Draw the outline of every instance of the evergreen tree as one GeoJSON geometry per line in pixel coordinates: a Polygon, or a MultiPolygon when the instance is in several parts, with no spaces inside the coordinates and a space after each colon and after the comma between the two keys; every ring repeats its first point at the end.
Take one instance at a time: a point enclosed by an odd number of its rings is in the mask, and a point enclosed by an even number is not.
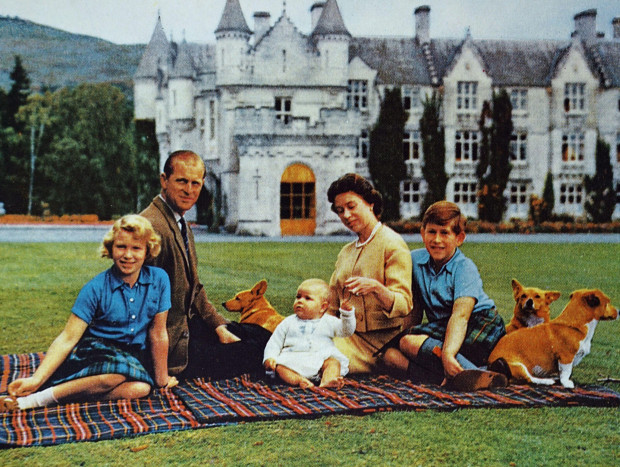
{"type": "Polygon", "coordinates": [[[137,187],[136,199],[137,198],[135,211],[139,212],[146,207],[157,194],[160,188],[159,177],[159,148],[155,132],[155,125],[154,121],[148,120],[136,120],[134,129],[136,141],[137,187]]]}
{"type": "Polygon", "coordinates": [[[427,188],[422,205],[421,213],[424,213],[429,206],[435,202],[444,200],[448,178],[445,169],[445,149],[444,130],[441,124],[440,116],[441,110],[441,99],[435,91],[429,99],[428,95],[423,103],[423,113],[419,123],[421,136],[424,161],[422,168],[422,173],[427,185],[427,188]]]}
{"type": "Polygon", "coordinates": [[[30,80],[27,73],[22,64],[21,57],[15,54],[15,66],[10,74],[10,78],[13,82],[10,90],[6,98],[6,103],[2,117],[2,123],[4,127],[11,127],[16,128],[19,132],[23,129],[21,124],[16,121],[16,115],[20,107],[26,104],[27,98],[30,93],[30,80]]]}
{"type": "Polygon", "coordinates": [[[498,95],[493,94],[492,118],[489,123],[489,106],[483,106],[479,126],[483,136],[481,158],[476,171],[479,178],[478,214],[480,219],[495,222],[500,222],[506,209],[507,199],[504,194],[508,181],[511,168],[509,151],[510,147],[510,141],[513,129],[512,118],[512,106],[507,92],[503,88],[498,95]],[[485,147],[489,149],[487,154],[486,151],[485,147]]]}
{"type": "Polygon", "coordinates": [[[540,221],[543,222],[551,220],[553,213],[555,202],[554,190],[553,185],[553,174],[550,172],[548,172],[546,177],[545,182],[542,199],[542,204],[540,212],[540,221]]]}
{"type": "Polygon", "coordinates": [[[400,218],[400,182],[407,177],[407,171],[403,155],[403,139],[405,123],[408,117],[402,105],[400,88],[396,88],[392,90],[386,90],[385,96],[381,106],[377,123],[370,133],[370,145],[368,163],[372,181],[375,187],[383,195],[384,205],[382,220],[396,220],[400,218]]]}
{"type": "Polygon", "coordinates": [[[613,185],[613,170],[610,163],[610,147],[606,142],[597,137],[595,160],[596,167],[594,177],[586,176],[584,181],[586,196],[584,206],[588,219],[594,222],[601,223],[610,221],[615,208],[616,200],[616,196],[613,185]]]}

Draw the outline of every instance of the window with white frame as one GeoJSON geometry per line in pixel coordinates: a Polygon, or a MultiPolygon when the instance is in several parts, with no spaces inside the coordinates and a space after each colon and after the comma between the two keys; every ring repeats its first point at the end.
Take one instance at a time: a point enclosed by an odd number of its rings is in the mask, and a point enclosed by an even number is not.
{"type": "Polygon", "coordinates": [[[508,187],[508,196],[509,204],[517,206],[529,206],[529,192],[527,183],[509,182],[508,187]]]}
{"type": "Polygon", "coordinates": [[[565,112],[572,112],[577,113],[584,112],[586,108],[585,97],[585,83],[565,83],[564,100],[564,108],[565,112]]]}
{"type": "Polygon", "coordinates": [[[528,97],[528,93],[527,89],[522,89],[518,88],[510,90],[510,98],[513,112],[517,112],[521,111],[522,112],[527,110],[528,97]]]}
{"type": "Polygon", "coordinates": [[[583,132],[571,132],[562,134],[562,160],[569,163],[580,162],[584,160],[584,146],[585,136],[583,132]]]}
{"type": "Polygon", "coordinates": [[[474,182],[454,182],[453,187],[453,202],[459,204],[473,204],[477,203],[477,184],[474,182]]]}
{"type": "Polygon", "coordinates": [[[413,109],[420,108],[421,104],[420,95],[420,86],[403,86],[402,91],[402,101],[404,110],[408,111],[413,109]]]}
{"type": "Polygon", "coordinates": [[[457,111],[462,111],[466,112],[473,111],[477,110],[477,103],[478,99],[477,92],[478,84],[477,82],[463,81],[459,81],[457,84],[457,111]]]}
{"type": "Polygon", "coordinates": [[[401,201],[406,204],[417,205],[421,202],[422,196],[420,188],[420,182],[412,180],[406,180],[401,182],[401,201]]]}
{"type": "Polygon", "coordinates": [[[563,205],[581,205],[583,198],[583,187],[581,183],[562,183],[560,186],[559,203],[563,205]]]}
{"type": "Polygon", "coordinates": [[[356,157],[359,158],[367,159],[368,155],[369,147],[369,134],[367,130],[362,130],[359,139],[358,137],[358,142],[356,154],[356,157]]]}
{"type": "Polygon", "coordinates": [[[275,97],[275,109],[276,119],[287,125],[292,121],[292,99],[288,97],[275,97]]]}
{"type": "Polygon", "coordinates": [[[368,105],[368,80],[348,80],[347,93],[346,99],[347,101],[347,108],[352,109],[363,110],[367,109],[368,105]]]}
{"type": "Polygon", "coordinates": [[[411,162],[420,161],[422,158],[422,149],[420,133],[419,131],[410,131],[404,133],[403,142],[403,157],[405,162],[411,162]]]}
{"type": "Polygon", "coordinates": [[[479,133],[475,131],[457,131],[455,135],[455,162],[473,162],[478,160],[479,133]]]}
{"type": "Polygon", "coordinates": [[[527,133],[524,131],[516,131],[511,135],[511,139],[509,148],[510,156],[510,161],[514,163],[522,163],[526,162],[527,158],[527,133]]]}

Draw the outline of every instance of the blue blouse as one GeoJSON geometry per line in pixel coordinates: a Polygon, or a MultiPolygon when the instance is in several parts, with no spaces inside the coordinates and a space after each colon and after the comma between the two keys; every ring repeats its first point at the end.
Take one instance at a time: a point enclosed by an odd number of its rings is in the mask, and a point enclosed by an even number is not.
{"type": "Polygon", "coordinates": [[[145,348],[149,327],[156,314],[169,310],[171,306],[170,289],[170,282],[167,274],[163,269],[152,266],[143,266],[137,281],[132,288],[119,277],[114,267],[102,272],[96,276],[83,287],[77,297],[72,309],[72,313],[89,324],[88,333],[93,336],[113,340],[122,344],[139,345],[141,349],[145,348]]]}

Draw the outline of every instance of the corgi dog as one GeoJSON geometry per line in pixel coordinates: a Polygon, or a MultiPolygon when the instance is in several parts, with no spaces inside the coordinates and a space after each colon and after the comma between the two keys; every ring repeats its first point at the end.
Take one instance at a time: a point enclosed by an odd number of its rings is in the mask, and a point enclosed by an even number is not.
{"type": "Polygon", "coordinates": [[[261,280],[249,290],[240,291],[231,299],[222,304],[227,311],[241,313],[239,323],[257,324],[273,333],[278,324],[285,318],[278,313],[264,296],[264,294],[267,289],[267,280],[261,280]]]}
{"type": "Polygon", "coordinates": [[[549,322],[529,328],[523,328],[506,335],[501,338],[489,357],[489,370],[503,373],[513,380],[551,386],[555,381],[551,376],[559,374],[560,383],[567,388],[574,388],[574,383],[570,378],[573,369],[590,351],[592,338],[599,320],[613,320],[618,318],[618,310],[610,303],[610,298],[598,289],[582,289],[573,292],[568,303],[560,315],[549,322]]]}
{"type": "Polygon", "coordinates": [[[560,297],[560,292],[556,291],[547,291],[533,287],[523,287],[516,279],[512,279],[513,296],[515,301],[515,306],[513,316],[506,328],[506,332],[509,333],[525,327],[532,327],[536,325],[550,321],[550,316],[549,305],[560,297]]]}

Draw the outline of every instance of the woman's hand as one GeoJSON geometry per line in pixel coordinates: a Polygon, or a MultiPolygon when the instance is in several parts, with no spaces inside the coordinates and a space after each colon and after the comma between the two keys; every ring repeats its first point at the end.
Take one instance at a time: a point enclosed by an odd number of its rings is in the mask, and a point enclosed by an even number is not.
{"type": "Polygon", "coordinates": [[[375,293],[381,285],[377,280],[369,278],[357,276],[353,276],[346,280],[344,284],[344,290],[354,295],[363,296],[368,294],[375,293]]]}
{"type": "Polygon", "coordinates": [[[26,378],[21,378],[14,381],[10,383],[8,387],[8,391],[10,395],[16,397],[20,397],[25,396],[37,391],[41,384],[32,377],[26,378]]]}

